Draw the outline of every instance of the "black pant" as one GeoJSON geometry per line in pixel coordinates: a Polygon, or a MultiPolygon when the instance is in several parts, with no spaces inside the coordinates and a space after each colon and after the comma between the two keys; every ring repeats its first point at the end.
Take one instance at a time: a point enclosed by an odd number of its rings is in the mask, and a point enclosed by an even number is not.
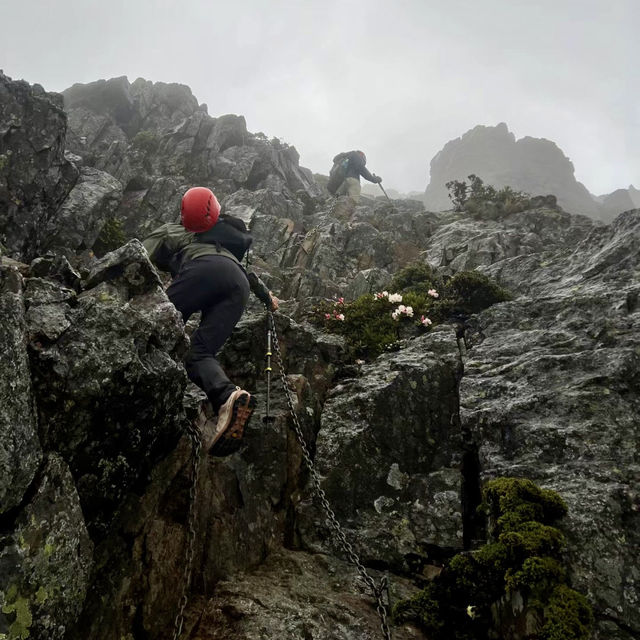
{"type": "Polygon", "coordinates": [[[202,315],[199,327],[191,336],[191,348],[186,360],[185,365],[189,378],[206,393],[215,410],[217,411],[235,389],[235,385],[229,380],[215,356],[226,340],[241,317],[249,297],[249,285],[246,275],[241,267],[231,259],[223,256],[212,255],[201,257],[183,264],[178,275],[167,290],[168,297],[181,313],[185,323],[194,312],[201,311],[202,315]]]}

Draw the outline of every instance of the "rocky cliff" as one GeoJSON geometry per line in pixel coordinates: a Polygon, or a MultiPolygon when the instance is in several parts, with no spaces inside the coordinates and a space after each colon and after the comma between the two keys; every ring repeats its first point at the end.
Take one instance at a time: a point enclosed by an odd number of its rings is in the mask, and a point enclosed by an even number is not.
{"type": "MultiPolygon", "coordinates": [[[[451,212],[429,213],[416,201],[363,200],[350,216],[335,207],[299,163],[294,149],[247,132],[242,117],[210,117],[186,87],[120,79],[73,87],[65,93],[66,113],[59,97],[0,75],[0,229],[3,257],[0,269],[0,431],[0,637],[62,640],[170,637],[186,577],[184,555],[192,528],[194,561],[183,635],[193,639],[324,638],[351,640],[382,637],[374,603],[336,542],[324,511],[313,495],[280,380],[271,384],[271,421],[264,421],[264,313],[254,300],[221,355],[232,378],[262,400],[241,450],[227,458],[200,457],[193,521],[189,520],[193,463],[190,428],[211,428],[206,405],[180,366],[189,339],[138,239],[159,222],[174,219],[184,186],[205,182],[218,192],[225,208],[246,219],[255,235],[254,267],[284,301],[275,321],[295,413],[327,496],[359,557],[376,580],[388,573],[393,601],[415,593],[458,551],[481,545],[486,532],[476,510],[483,481],[496,476],[523,476],[559,492],[570,508],[564,523],[571,585],[586,594],[595,611],[594,639],[632,640],[640,634],[639,597],[640,465],[638,461],[640,211],[629,211],[605,227],[586,217],[543,207],[488,220],[451,212]],[[336,295],[352,299],[387,288],[394,273],[415,261],[432,265],[444,280],[462,269],[484,271],[512,292],[512,299],[475,314],[452,317],[417,337],[412,334],[377,358],[355,363],[342,338],[312,323],[314,304],[336,295]]],[[[394,639],[427,637],[419,628],[406,624],[394,628],[394,639]]],[[[530,638],[516,625],[511,638],[530,638]]]]}
{"type": "Polygon", "coordinates": [[[448,142],[432,160],[430,167],[430,181],[425,192],[425,207],[435,210],[447,210],[451,205],[445,185],[450,180],[465,180],[469,174],[479,175],[485,183],[500,188],[507,186],[534,195],[555,194],[561,207],[567,211],[609,221],[618,214],[633,207],[632,201],[620,198],[597,202],[584,186],[575,179],[573,165],[555,143],[545,139],[526,137],[517,140],[504,123],[494,126],[477,126],[456,139],[448,142]]]}

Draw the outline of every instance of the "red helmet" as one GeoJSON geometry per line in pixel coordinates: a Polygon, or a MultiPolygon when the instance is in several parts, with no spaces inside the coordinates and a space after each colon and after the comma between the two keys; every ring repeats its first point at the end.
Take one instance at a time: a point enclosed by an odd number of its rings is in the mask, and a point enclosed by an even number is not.
{"type": "Polygon", "coordinates": [[[218,220],[220,212],[220,205],[216,197],[210,189],[203,187],[195,187],[190,189],[183,195],[181,207],[181,222],[185,229],[194,232],[205,232],[212,228],[218,220]]]}

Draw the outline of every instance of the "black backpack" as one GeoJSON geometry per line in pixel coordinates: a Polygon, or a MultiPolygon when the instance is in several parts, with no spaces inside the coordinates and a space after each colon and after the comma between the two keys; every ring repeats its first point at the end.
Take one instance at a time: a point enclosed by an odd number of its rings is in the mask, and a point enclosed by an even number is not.
{"type": "Polygon", "coordinates": [[[349,164],[349,159],[347,154],[339,154],[335,159],[334,164],[329,175],[329,180],[327,184],[327,189],[330,194],[334,195],[345,179],[349,164]]]}

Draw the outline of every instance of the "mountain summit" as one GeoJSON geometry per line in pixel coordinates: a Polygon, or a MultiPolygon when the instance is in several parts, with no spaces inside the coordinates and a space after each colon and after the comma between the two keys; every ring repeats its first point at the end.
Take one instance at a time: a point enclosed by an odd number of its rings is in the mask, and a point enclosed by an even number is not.
{"type": "MultiPolygon", "coordinates": [[[[430,167],[430,181],[426,189],[425,202],[427,209],[442,210],[452,207],[445,185],[449,180],[463,180],[470,174],[477,174],[486,183],[498,188],[507,186],[536,195],[553,193],[557,196],[559,204],[568,212],[585,214],[596,219],[609,219],[629,207],[615,208],[610,211],[605,196],[600,203],[592,196],[584,185],[575,179],[573,163],[554,142],[541,138],[525,137],[517,139],[504,122],[494,126],[477,126],[461,136],[447,143],[439,153],[432,159],[430,167]]],[[[620,204],[618,199],[610,204],[620,204]]]]}

